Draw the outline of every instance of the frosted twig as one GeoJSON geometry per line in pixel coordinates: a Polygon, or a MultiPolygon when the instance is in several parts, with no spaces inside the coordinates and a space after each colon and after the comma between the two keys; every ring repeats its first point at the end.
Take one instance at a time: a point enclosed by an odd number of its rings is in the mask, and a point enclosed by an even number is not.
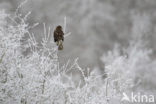
{"type": "Polygon", "coordinates": [[[32,13],[30,11],[24,16],[24,20],[27,20],[28,16],[32,13]]]}
{"type": "Polygon", "coordinates": [[[64,35],[66,36],[64,36],[65,38],[69,36],[70,34],[71,36],[71,32],[68,33],[64,35]]]}
{"type": "Polygon", "coordinates": [[[28,0],[24,0],[17,8],[15,12],[15,15],[17,15],[19,10],[27,1],[28,0]]]}
{"type": "Polygon", "coordinates": [[[66,33],[66,15],[64,18],[64,33],[66,33]]]}
{"type": "Polygon", "coordinates": [[[66,29],[67,21],[66,15],[64,18],[64,25],[63,29],[65,30],[63,30],[65,34],[64,37],[66,37],[72,34],[71,33],[71,32],[66,33],[66,29]]]}

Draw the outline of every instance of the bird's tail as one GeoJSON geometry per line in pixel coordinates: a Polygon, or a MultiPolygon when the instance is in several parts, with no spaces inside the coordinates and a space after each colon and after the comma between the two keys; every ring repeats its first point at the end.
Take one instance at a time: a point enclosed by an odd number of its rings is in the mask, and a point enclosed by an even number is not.
{"type": "Polygon", "coordinates": [[[58,50],[63,50],[63,47],[62,40],[58,41],[58,45],[57,43],[58,47],[58,50]]]}

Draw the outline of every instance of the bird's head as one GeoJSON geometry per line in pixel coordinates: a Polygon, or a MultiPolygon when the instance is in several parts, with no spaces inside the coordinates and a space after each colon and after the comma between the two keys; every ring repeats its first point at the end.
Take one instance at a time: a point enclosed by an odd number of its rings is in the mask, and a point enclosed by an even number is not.
{"type": "Polygon", "coordinates": [[[62,28],[59,24],[56,28],[56,30],[62,30],[62,28]]]}

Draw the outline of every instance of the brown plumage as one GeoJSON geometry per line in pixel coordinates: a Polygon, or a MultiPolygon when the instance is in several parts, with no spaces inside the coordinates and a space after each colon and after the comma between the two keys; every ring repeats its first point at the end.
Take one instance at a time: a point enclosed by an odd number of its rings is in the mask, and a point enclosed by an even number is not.
{"type": "Polygon", "coordinates": [[[54,31],[54,43],[55,41],[58,47],[58,50],[63,50],[63,44],[64,38],[64,34],[61,26],[59,24],[59,27],[58,25],[54,31]]]}

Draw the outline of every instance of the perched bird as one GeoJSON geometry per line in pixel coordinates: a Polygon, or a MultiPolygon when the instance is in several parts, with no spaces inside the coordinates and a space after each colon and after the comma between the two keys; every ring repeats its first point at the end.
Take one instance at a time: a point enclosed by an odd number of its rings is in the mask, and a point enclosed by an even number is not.
{"type": "Polygon", "coordinates": [[[54,31],[54,43],[55,41],[58,47],[58,50],[63,50],[63,45],[64,37],[64,33],[61,26],[59,24],[54,31]]]}

